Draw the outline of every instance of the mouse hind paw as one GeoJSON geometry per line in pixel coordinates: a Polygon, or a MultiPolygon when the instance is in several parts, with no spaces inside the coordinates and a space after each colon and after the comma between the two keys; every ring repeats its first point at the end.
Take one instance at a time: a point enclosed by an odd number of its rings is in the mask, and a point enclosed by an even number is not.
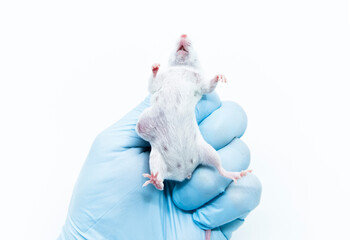
{"type": "Polygon", "coordinates": [[[164,188],[164,186],[163,181],[158,178],[158,172],[155,174],[151,173],[151,175],[149,174],[143,174],[143,176],[150,179],[151,180],[146,181],[143,185],[143,187],[144,187],[151,183],[152,184],[159,190],[163,190],[164,188]]]}
{"type": "Polygon", "coordinates": [[[234,172],[222,171],[219,173],[223,176],[233,180],[235,184],[236,182],[237,184],[237,180],[238,180],[247,175],[247,174],[252,172],[252,170],[244,170],[240,172],[234,172]]]}

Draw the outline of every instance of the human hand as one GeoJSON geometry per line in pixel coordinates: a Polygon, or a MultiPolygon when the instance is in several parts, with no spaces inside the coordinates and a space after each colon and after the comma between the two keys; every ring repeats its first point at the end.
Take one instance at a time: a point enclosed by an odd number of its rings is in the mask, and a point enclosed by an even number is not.
{"type": "MultiPolygon", "coordinates": [[[[150,105],[147,97],[142,103],[116,123],[97,136],[81,171],[73,193],[66,222],[59,237],[60,240],[69,239],[136,239],[197,239],[204,240],[204,229],[212,229],[211,239],[229,239],[232,232],[240,226],[249,212],[257,206],[260,200],[261,188],[260,182],[253,174],[249,174],[235,184],[230,180],[220,175],[215,168],[207,166],[199,166],[194,172],[191,179],[180,183],[165,181],[164,191],[160,191],[151,186],[141,188],[145,180],[142,174],[149,172],[149,143],[140,138],[135,131],[138,116],[150,105]]],[[[224,168],[230,171],[240,171],[248,168],[250,160],[249,148],[238,138],[244,133],[246,126],[246,115],[238,105],[232,102],[221,103],[217,95],[213,93],[203,97],[196,107],[196,116],[203,138],[218,151],[224,168]]]]}

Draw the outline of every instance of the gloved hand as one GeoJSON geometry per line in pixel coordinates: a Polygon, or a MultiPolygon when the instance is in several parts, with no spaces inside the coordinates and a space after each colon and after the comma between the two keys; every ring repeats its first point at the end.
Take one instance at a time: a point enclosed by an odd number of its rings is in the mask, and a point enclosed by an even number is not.
{"type": "MultiPolygon", "coordinates": [[[[205,229],[212,229],[211,239],[230,239],[232,232],[240,226],[249,212],[257,206],[260,200],[261,190],[260,182],[252,173],[241,179],[235,184],[230,180],[221,176],[214,167],[206,166],[199,166],[194,172],[191,179],[180,183],[169,181],[165,181],[164,191],[159,191],[152,185],[143,188],[142,186],[146,179],[141,175],[149,172],[149,143],[140,138],[135,131],[137,120],[142,111],[149,106],[149,97],[120,120],[97,136],[92,146],[74,189],[66,222],[58,239],[82,239],[97,240],[101,239],[134,240],[150,239],[155,240],[184,240],[188,239],[197,240],[205,240],[205,229]]],[[[238,138],[244,133],[247,124],[245,112],[234,102],[221,102],[216,94],[212,93],[203,97],[196,107],[196,117],[202,134],[206,141],[218,150],[224,169],[231,171],[241,171],[248,167],[250,160],[249,148],[238,138]]]]}

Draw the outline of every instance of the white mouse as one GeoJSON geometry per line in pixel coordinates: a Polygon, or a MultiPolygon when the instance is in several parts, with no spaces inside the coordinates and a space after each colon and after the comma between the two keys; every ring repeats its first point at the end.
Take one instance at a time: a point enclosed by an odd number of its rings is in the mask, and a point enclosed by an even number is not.
{"type": "Polygon", "coordinates": [[[159,71],[160,65],[155,63],[152,67],[153,73],[149,81],[149,91],[151,95],[150,106],[140,115],[136,128],[137,133],[145,140],[150,142],[151,150],[149,162],[151,174],[142,174],[145,177],[150,179],[142,186],[145,186],[151,183],[159,190],[163,190],[164,186],[163,181],[166,179],[171,180],[182,181],[187,178],[190,178],[192,173],[199,164],[211,165],[217,168],[221,175],[236,181],[252,170],[247,170],[239,172],[228,172],[223,168],[218,154],[215,149],[204,140],[199,130],[195,115],[195,108],[202,95],[207,94],[213,91],[219,81],[226,82],[226,78],[222,75],[217,75],[211,79],[205,79],[201,72],[196,54],[193,49],[192,44],[186,35],[182,35],[178,41],[174,53],[170,56],[169,65],[166,69],[159,71]]]}

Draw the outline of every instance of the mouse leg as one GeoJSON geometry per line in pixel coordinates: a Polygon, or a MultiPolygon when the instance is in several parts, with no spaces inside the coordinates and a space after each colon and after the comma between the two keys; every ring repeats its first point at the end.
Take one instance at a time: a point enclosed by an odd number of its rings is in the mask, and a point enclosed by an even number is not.
{"type": "Polygon", "coordinates": [[[216,75],[215,77],[208,81],[204,81],[202,84],[201,88],[202,94],[207,94],[211,92],[216,88],[217,84],[219,81],[225,83],[227,82],[226,76],[218,74],[220,75],[216,75]]]}
{"type": "MultiPolygon", "coordinates": [[[[151,94],[153,94],[157,89],[159,84],[157,84],[157,80],[156,78],[160,65],[161,64],[153,64],[152,67],[152,75],[149,80],[148,89],[151,94]]],[[[159,80],[158,81],[159,83],[159,80]]]]}
{"type": "Polygon", "coordinates": [[[151,174],[143,174],[143,176],[150,179],[143,184],[143,188],[144,187],[151,183],[152,184],[159,190],[163,190],[164,186],[163,182],[164,180],[164,175],[166,168],[164,161],[160,153],[154,148],[152,148],[149,161],[151,174]]]}
{"type": "Polygon", "coordinates": [[[204,164],[211,165],[217,168],[218,172],[223,176],[227,178],[231,179],[236,183],[238,179],[239,179],[247,175],[247,174],[252,172],[252,170],[245,170],[238,172],[231,172],[224,169],[221,164],[221,161],[217,152],[213,147],[208,144],[208,143],[204,142],[199,148],[201,161],[204,164]]]}

